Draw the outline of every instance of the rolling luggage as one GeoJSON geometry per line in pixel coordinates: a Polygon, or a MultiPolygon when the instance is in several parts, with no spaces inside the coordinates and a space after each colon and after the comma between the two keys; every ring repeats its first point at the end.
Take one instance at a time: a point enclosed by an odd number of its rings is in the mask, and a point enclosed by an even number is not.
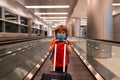
{"type": "Polygon", "coordinates": [[[64,44],[64,54],[63,67],[63,72],[55,72],[56,58],[56,50],[57,44],[55,44],[55,49],[54,58],[54,62],[53,71],[47,72],[42,74],[42,76],[41,80],[72,80],[72,78],[70,74],[65,72],[65,64],[66,50],[66,44],[64,44]]]}

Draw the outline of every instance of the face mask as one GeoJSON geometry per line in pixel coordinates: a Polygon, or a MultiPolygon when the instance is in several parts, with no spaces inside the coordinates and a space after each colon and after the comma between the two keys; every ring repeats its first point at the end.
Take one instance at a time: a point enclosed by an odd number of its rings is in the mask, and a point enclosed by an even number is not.
{"type": "Polygon", "coordinates": [[[66,34],[59,34],[58,32],[57,37],[58,38],[61,40],[62,40],[66,38],[66,34]]]}

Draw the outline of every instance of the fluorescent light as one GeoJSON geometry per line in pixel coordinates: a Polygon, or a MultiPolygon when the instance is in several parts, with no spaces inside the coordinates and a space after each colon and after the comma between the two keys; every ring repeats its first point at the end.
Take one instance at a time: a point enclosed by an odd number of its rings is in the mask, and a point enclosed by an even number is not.
{"type": "Polygon", "coordinates": [[[82,18],[85,19],[87,19],[87,17],[82,18]]]}
{"type": "Polygon", "coordinates": [[[52,22],[45,22],[48,23],[54,23],[52,22]]]}
{"type": "Polygon", "coordinates": [[[67,21],[65,20],[43,20],[48,22],[49,21],[61,21],[59,22],[63,21],[67,21]]]}
{"type": "Polygon", "coordinates": [[[67,5],[53,5],[55,6],[51,5],[45,5],[43,6],[24,6],[27,8],[69,8],[71,6],[67,5]]]}
{"type": "Polygon", "coordinates": [[[52,26],[54,28],[58,26],[52,26]]]}
{"type": "Polygon", "coordinates": [[[120,6],[120,3],[114,3],[111,5],[116,6],[120,6]]]}
{"type": "Polygon", "coordinates": [[[59,22],[59,24],[65,24],[67,22],[59,22]]]}
{"type": "Polygon", "coordinates": [[[69,13],[65,12],[59,12],[57,13],[35,13],[33,14],[40,15],[65,15],[69,13]]]}
{"type": "Polygon", "coordinates": [[[66,19],[68,17],[39,17],[42,19],[66,19]]]}

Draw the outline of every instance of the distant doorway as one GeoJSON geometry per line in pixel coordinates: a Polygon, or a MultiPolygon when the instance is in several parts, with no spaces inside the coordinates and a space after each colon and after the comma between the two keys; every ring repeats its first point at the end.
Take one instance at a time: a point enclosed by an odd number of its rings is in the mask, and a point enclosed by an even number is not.
{"type": "Polygon", "coordinates": [[[47,31],[45,31],[45,36],[47,36],[47,31]]]}

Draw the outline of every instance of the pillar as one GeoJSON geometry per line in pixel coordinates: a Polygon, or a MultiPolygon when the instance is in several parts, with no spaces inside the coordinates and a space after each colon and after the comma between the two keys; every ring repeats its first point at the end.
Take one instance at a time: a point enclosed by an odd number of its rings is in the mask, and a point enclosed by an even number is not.
{"type": "MultiPolygon", "coordinates": [[[[112,29],[113,31],[112,26],[112,0],[88,0],[88,15],[87,32],[88,32],[87,34],[88,38],[97,39],[108,40],[112,40],[112,35],[113,37],[112,32],[113,34],[112,29]]],[[[95,42],[95,44],[93,41],[89,41],[86,43],[92,45],[91,49],[89,46],[87,49],[87,54],[90,56],[100,58],[110,58],[111,56],[111,48],[113,48],[109,45],[103,44],[99,42],[95,42]],[[97,47],[99,49],[94,49],[97,47]],[[91,51],[92,48],[92,53],[91,51]]]]}
{"type": "Polygon", "coordinates": [[[113,31],[112,26],[112,0],[88,0],[88,24],[87,22],[88,28],[87,26],[88,32],[88,38],[99,39],[112,40],[112,35],[113,37],[112,33],[112,29],[113,31]]]}
{"type": "Polygon", "coordinates": [[[71,17],[72,23],[72,29],[71,27],[72,31],[72,36],[80,36],[80,18],[78,17],[73,17],[72,19],[71,17]]]}
{"type": "Polygon", "coordinates": [[[33,27],[32,22],[33,22],[30,18],[28,21],[28,36],[31,37],[32,35],[32,25],[33,27]]]}

